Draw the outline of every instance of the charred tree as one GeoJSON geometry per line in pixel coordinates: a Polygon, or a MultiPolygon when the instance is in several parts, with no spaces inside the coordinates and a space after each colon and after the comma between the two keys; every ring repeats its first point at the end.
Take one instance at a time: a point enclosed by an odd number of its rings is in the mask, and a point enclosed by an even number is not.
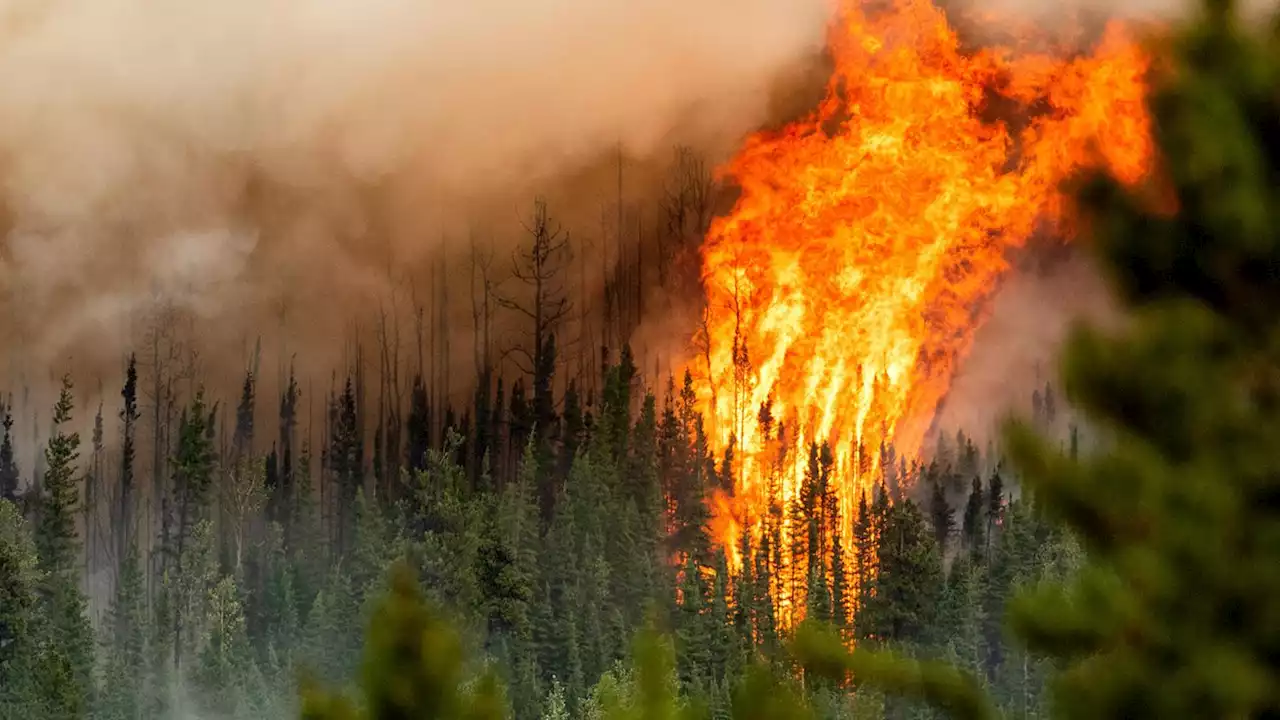
{"type": "MultiPolygon", "coordinates": [[[[531,354],[525,347],[517,346],[512,351],[525,375],[531,376],[530,424],[536,436],[540,468],[552,468],[551,443],[558,421],[553,394],[554,377],[557,364],[556,331],[571,310],[563,277],[566,270],[564,261],[568,254],[568,237],[561,226],[550,218],[545,200],[540,199],[535,202],[532,222],[524,226],[530,238],[527,246],[516,251],[513,261],[513,275],[531,291],[532,297],[522,301],[507,297],[498,299],[502,305],[522,316],[528,323],[528,339],[534,349],[531,354]]],[[[544,509],[548,510],[555,497],[554,489],[545,480],[551,475],[543,471],[541,494],[544,509]]],[[[516,394],[513,386],[513,420],[516,414],[516,394]]]]}

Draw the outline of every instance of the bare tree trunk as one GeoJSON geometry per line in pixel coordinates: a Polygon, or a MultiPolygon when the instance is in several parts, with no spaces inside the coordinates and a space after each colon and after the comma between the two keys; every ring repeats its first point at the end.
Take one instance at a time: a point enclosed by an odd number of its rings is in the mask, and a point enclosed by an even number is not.
{"type": "Polygon", "coordinates": [[[594,356],[593,341],[590,330],[587,299],[586,242],[584,241],[579,251],[579,304],[578,363],[577,374],[580,380],[585,380],[586,368],[592,366],[587,360],[587,354],[594,356]]]}
{"type": "Polygon", "coordinates": [[[429,444],[433,445],[438,442],[439,434],[437,418],[440,413],[437,411],[440,401],[438,390],[439,386],[440,336],[442,329],[439,324],[438,271],[437,264],[434,257],[431,264],[431,304],[432,318],[430,326],[430,355],[431,359],[430,376],[426,381],[429,399],[429,414],[427,421],[429,444]]]}
{"type": "MultiPolygon", "coordinates": [[[[365,410],[365,383],[363,359],[363,346],[358,325],[355,334],[356,341],[355,352],[355,385],[356,407],[356,426],[358,435],[363,436],[364,431],[368,428],[367,416],[365,410]]],[[[364,462],[364,443],[360,442],[360,454],[355,460],[357,468],[357,485],[362,491],[366,490],[367,478],[364,462]]]]}
{"type": "MultiPolygon", "coordinates": [[[[447,254],[442,251],[440,255],[440,279],[439,308],[438,317],[442,335],[441,354],[441,385],[438,396],[445,409],[450,408],[451,378],[451,345],[448,318],[448,262],[447,254]]],[[[447,243],[442,243],[442,247],[447,247],[447,243]]]]}
{"type": "Polygon", "coordinates": [[[635,314],[631,332],[638,328],[643,318],[643,307],[644,301],[643,292],[643,213],[638,208],[637,213],[636,233],[635,278],[635,314]]]}
{"type": "MultiPolygon", "coordinates": [[[[601,219],[601,291],[603,295],[604,305],[601,332],[601,347],[608,347],[612,346],[611,337],[612,329],[613,300],[609,277],[609,250],[607,209],[602,206],[601,219]]],[[[593,372],[593,389],[595,385],[593,372]]],[[[603,364],[603,357],[600,362],[603,364]]]]}

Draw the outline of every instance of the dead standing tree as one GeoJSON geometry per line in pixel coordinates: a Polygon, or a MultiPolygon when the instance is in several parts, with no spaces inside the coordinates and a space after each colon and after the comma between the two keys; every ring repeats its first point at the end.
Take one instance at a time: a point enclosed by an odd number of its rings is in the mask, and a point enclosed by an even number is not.
{"type": "MultiPolygon", "coordinates": [[[[529,336],[533,349],[531,353],[526,345],[517,345],[506,351],[516,362],[523,374],[532,376],[533,403],[533,418],[541,459],[549,458],[549,440],[557,418],[552,391],[557,358],[555,331],[571,310],[563,277],[569,248],[568,235],[559,224],[550,219],[545,200],[539,198],[535,203],[532,222],[523,226],[530,237],[528,244],[513,253],[513,276],[532,291],[532,297],[523,300],[500,296],[496,299],[501,306],[517,313],[530,323],[529,336]]],[[[546,495],[552,489],[543,487],[545,502],[553,498],[546,495]]]]}
{"type": "Polygon", "coordinates": [[[661,210],[665,220],[665,232],[658,235],[658,267],[659,285],[666,287],[673,262],[680,262],[686,252],[697,247],[710,225],[717,185],[705,161],[690,148],[682,146],[675,148],[673,165],[664,186],[661,210]]]}
{"type": "Polygon", "coordinates": [[[476,386],[473,401],[474,431],[468,462],[468,473],[473,483],[480,481],[486,461],[493,467],[501,467],[501,457],[491,455],[492,451],[500,448],[497,438],[495,418],[501,418],[501,408],[492,407],[493,363],[491,352],[492,346],[493,307],[498,287],[491,274],[493,255],[492,247],[482,249],[477,245],[476,234],[472,232],[469,239],[470,251],[469,289],[470,293],[473,337],[473,357],[476,386]]]}

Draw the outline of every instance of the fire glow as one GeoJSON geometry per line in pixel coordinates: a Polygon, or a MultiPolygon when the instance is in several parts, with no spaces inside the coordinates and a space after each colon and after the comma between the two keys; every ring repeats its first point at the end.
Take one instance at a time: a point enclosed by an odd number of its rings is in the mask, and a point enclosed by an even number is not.
{"type": "Polygon", "coordinates": [[[771,500],[785,508],[797,498],[811,443],[830,443],[840,512],[847,528],[861,491],[870,490],[879,474],[881,446],[892,446],[899,456],[914,456],[979,323],[983,305],[1008,267],[1007,253],[1038,232],[1069,233],[1061,182],[1084,166],[1103,161],[1121,179],[1136,182],[1145,176],[1153,158],[1144,98],[1147,55],[1119,23],[1112,23],[1090,52],[1067,57],[1000,50],[964,51],[943,12],[926,0],[892,0],[872,12],[856,0],[846,0],[831,27],[829,43],[835,66],[824,101],[811,115],[780,130],[751,136],[721,174],[742,190],[734,209],[713,224],[703,248],[703,278],[708,300],[701,358],[691,363],[712,445],[719,454],[733,446],[733,496],[713,499],[714,530],[735,566],[738,534],[745,528],[756,534],[771,500]],[[1024,120],[1019,127],[982,117],[994,98],[1024,120]]]}

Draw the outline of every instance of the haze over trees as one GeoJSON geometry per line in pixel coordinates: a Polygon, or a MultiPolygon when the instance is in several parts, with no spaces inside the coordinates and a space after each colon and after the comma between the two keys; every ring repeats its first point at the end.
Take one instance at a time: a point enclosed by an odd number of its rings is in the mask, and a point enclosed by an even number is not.
{"type": "MultiPolygon", "coordinates": [[[[259,369],[251,363],[235,403],[220,403],[153,346],[149,367],[130,356],[116,403],[85,409],[69,376],[45,422],[38,466],[19,468],[13,449],[21,429],[6,401],[0,443],[0,717],[61,718],[610,718],[934,718],[929,700],[953,717],[1268,717],[1280,712],[1276,691],[1274,488],[1275,341],[1280,241],[1270,207],[1280,165],[1268,142],[1280,127],[1274,90],[1280,78],[1276,39],[1247,34],[1222,2],[1207,2],[1201,19],[1180,35],[1151,107],[1176,213],[1095,177],[1079,189],[1099,257],[1133,316],[1121,334],[1081,331],[1065,359],[1065,391],[1106,440],[1088,448],[1038,439],[1061,411],[1052,385],[1030,400],[1032,424],[1010,430],[1008,461],[959,437],[944,436],[928,465],[884,462],[883,481],[844,519],[832,499],[830,449],[799,447],[809,467],[796,503],[772,507],[761,538],[742,540],[736,564],[711,535],[707,496],[732,489],[732,458],[710,452],[689,377],[663,377],[652,392],[626,343],[569,372],[559,323],[574,312],[557,256],[567,244],[547,206],[538,203],[515,272],[533,292],[504,296],[477,262],[476,327],[485,329],[499,308],[525,318],[521,371],[504,375],[488,342],[475,353],[477,389],[467,408],[451,408],[421,362],[403,386],[383,343],[376,404],[359,362],[326,398],[323,433],[300,429],[302,389],[291,377],[279,397],[259,398],[259,369]],[[110,569],[110,594],[95,612],[86,578],[96,564],[110,569]],[[267,401],[277,422],[261,428],[254,409],[267,401]],[[86,414],[96,414],[89,439],[71,429],[86,414]],[[798,529],[783,559],[782,519],[798,529]]],[[[631,306],[621,279],[605,289],[615,339],[631,306]]]]}
{"type": "MultiPolygon", "coordinates": [[[[1278,713],[1272,601],[1279,549],[1273,541],[1275,357],[1277,282],[1273,272],[1280,246],[1271,209],[1280,163],[1267,144],[1280,122],[1275,96],[1280,65],[1275,36],[1243,28],[1230,3],[1209,0],[1195,21],[1177,35],[1150,102],[1171,193],[1135,197],[1109,176],[1090,177],[1076,191],[1104,265],[1134,320],[1122,333],[1079,329],[1064,364],[1068,396],[1108,433],[1109,442],[1088,455],[1051,446],[1024,423],[1008,430],[1012,460],[1025,471],[1025,498],[1000,516],[1001,548],[1030,527],[1060,539],[1039,546],[1060,552],[1050,563],[1068,569],[1066,582],[1037,582],[1020,593],[1009,609],[1025,680],[1033,669],[1047,671],[1053,691],[1050,706],[1023,687],[1011,693],[983,670],[991,649],[964,610],[940,659],[899,636],[928,609],[905,601],[890,578],[900,558],[880,555],[874,597],[857,606],[862,613],[888,609],[875,636],[859,636],[859,650],[848,652],[839,615],[824,624],[821,610],[800,626],[783,667],[757,654],[739,682],[730,711],[733,717],[928,716],[911,698],[928,700],[950,717],[1269,717],[1278,713]],[[1019,519],[1014,507],[1031,510],[1019,519]]],[[[610,717],[716,716],[715,695],[676,679],[668,647],[643,634],[620,693],[612,680],[596,687],[586,713],[610,717]]],[[[964,570],[989,562],[990,535],[982,537],[980,481],[962,513],[965,554],[954,563],[939,599],[939,614],[950,615],[974,587],[988,587],[1006,564],[996,562],[976,586],[964,570]]],[[[883,515],[878,548],[908,550],[918,577],[928,577],[954,523],[941,502],[930,508],[935,534],[907,535],[896,525],[923,526],[909,501],[883,515]]],[[[376,701],[387,685],[371,673],[364,683],[372,717],[398,717],[376,701]]],[[[401,573],[387,607],[418,607],[401,573]]],[[[308,696],[308,717],[332,717],[318,694],[308,696]]],[[[546,715],[564,717],[561,695],[552,693],[546,715]]],[[[387,656],[387,647],[370,643],[370,668],[387,656]]],[[[430,706],[420,704],[396,708],[412,716],[430,706]]]]}
{"type": "MultiPolygon", "coordinates": [[[[573,281],[576,239],[541,199],[524,218],[525,237],[506,268],[478,242],[471,248],[474,390],[468,403],[453,406],[444,303],[416,306],[416,338],[406,341],[389,315],[378,319],[373,353],[357,345],[352,366],[319,398],[303,390],[315,386],[286,368],[278,394],[267,395],[257,347],[228,399],[172,325],[159,322],[125,364],[117,387],[86,408],[83,387],[68,375],[53,409],[39,414],[8,399],[0,429],[0,588],[0,717],[284,718],[298,713],[298,678],[338,688],[360,681],[362,646],[394,647],[403,634],[367,635],[372,612],[419,625],[414,609],[379,608],[394,561],[405,564],[391,605],[416,608],[415,592],[442,609],[470,673],[482,662],[503,690],[500,706],[518,717],[581,716],[642,680],[627,665],[636,633],[651,626],[668,633],[672,687],[703,698],[719,717],[729,712],[738,677],[757,661],[788,668],[785,646],[803,616],[832,622],[848,641],[885,643],[919,654],[962,658],[1014,703],[1041,707],[1046,666],[1022,656],[1000,631],[1003,607],[1019,583],[1059,573],[1073,562],[1074,546],[1014,498],[1015,483],[992,450],[947,432],[929,464],[907,463],[886,446],[884,480],[844,518],[835,499],[830,448],[780,446],[809,467],[798,502],[771,507],[767,534],[726,549],[712,536],[710,496],[733,490],[734,460],[711,451],[690,375],[644,373],[624,338],[634,333],[653,273],[679,279],[710,216],[710,178],[695,156],[679,152],[665,198],[658,256],[617,254],[602,294],[603,313],[587,313],[582,305],[600,303],[573,281]],[[15,448],[36,440],[39,460],[25,467],[15,448]],[[804,530],[784,537],[784,522],[804,530]]],[[[1025,402],[1044,426],[1062,426],[1041,396],[1025,402]]],[[[827,697],[834,713],[854,699],[832,690],[827,697]]],[[[754,422],[777,424],[765,411],[754,422]]]]}

